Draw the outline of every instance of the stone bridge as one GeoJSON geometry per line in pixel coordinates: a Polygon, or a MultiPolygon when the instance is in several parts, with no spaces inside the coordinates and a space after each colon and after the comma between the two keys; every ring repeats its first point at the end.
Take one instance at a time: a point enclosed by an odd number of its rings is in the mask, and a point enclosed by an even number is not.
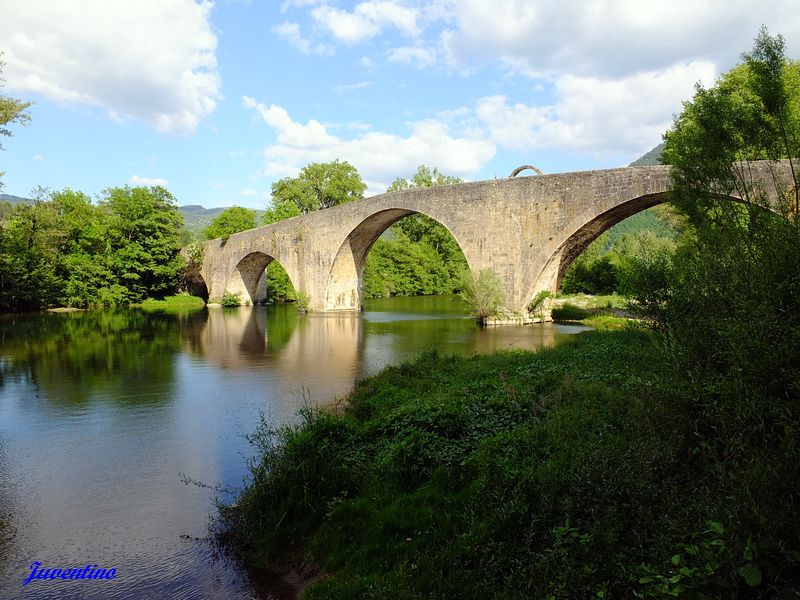
{"type": "MultiPolygon", "coordinates": [[[[387,193],[231,235],[227,241],[218,239],[206,242],[199,274],[206,284],[210,301],[221,298],[224,292],[240,293],[244,303],[260,303],[266,296],[264,269],[275,259],[284,267],[296,290],[308,295],[310,311],[356,311],[361,309],[363,266],[371,246],[390,225],[408,215],[422,213],[444,225],[457,240],[473,273],[491,268],[505,283],[507,310],[529,321],[526,305],[541,291],[555,292],[567,267],[598,235],[631,215],[668,200],[671,180],[668,166],[648,166],[499,179],[387,193]]],[[[773,202],[776,197],[775,180],[791,182],[787,161],[777,162],[758,161],[744,164],[753,181],[764,188],[773,202]]]]}

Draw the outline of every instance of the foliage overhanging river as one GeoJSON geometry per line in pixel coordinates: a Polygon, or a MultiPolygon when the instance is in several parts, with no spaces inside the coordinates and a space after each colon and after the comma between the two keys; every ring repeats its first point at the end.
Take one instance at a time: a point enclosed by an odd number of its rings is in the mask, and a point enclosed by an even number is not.
{"type": "Polygon", "coordinates": [[[87,597],[256,598],[244,574],[201,539],[208,535],[208,515],[214,512],[213,490],[184,483],[186,478],[237,489],[243,483],[252,451],[244,436],[254,431],[261,412],[273,423],[290,423],[303,403],[324,405],[347,394],[355,380],[434,348],[443,353],[484,353],[513,348],[533,349],[554,344],[560,336],[586,329],[578,326],[545,325],[478,329],[454,297],[371,299],[361,315],[298,315],[292,306],[204,310],[179,316],[131,310],[58,314],[0,315],[0,597],[50,598],[87,597]],[[93,565],[117,571],[113,580],[33,580],[23,588],[34,561],[47,568],[71,569],[93,565]]]}

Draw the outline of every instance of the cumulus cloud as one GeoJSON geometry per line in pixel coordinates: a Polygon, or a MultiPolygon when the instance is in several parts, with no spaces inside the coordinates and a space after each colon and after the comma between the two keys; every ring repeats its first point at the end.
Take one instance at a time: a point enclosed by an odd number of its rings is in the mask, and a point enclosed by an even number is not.
{"type": "Polygon", "coordinates": [[[444,53],[456,64],[497,61],[533,76],[561,73],[602,76],[620,76],[666,68],[680,62],[699,60],[711,61],[726,69],[737,61],[744,40],[751,40],[757,32],[758,24],[765,23],[773,32],[781,32],[789,39],[800,39],[800,21],[793,0],[777,0],[767,3],[755,3],[749,0],[654,0],[644,3],[633,0],[575,0],[568,2],[557,0],[499,0],[489,3],[482,0],[453,0],[455,9],[441,37],[444,53]]]}
{"type": "Polygon", "coordinates": [[[316,43],[302,34],[300,24],[293,22],[285,21],[272,28],[272,31],[282,38],[286,40],[299,51],[304,54],[309,54],[328,55],[332,53],[332,48],[328,45],[321,43],[316,43]]]}
{"type": "Polygon", "coordinates": [[[698,62],[649,73],[642,73],[619,79],[602,79],[594,77],[562,76],[554,83],[557,99],[552,105],[530,106],[523,103],[510,104],[505,96],[498,95],[482,98],[477,102],[475,111],[479,121],[488,131],[492,140],[500,146],[517,149],[555,148],[564,150],[600,153],[623,153],[638,152],[651,146],[671,124],[671,115],[680,109],[681,102],[691,94],[693,84],[699,80],[712,82],[715,74],[714,66],[707,62],[698,62]]]}
{"type": "Polygon", "coordinates": [[[138,175],[133,175],[129,181],[130,184],[136,186],[160,186],[165,187],[168,185],[168,181],[163,178],[155,178],[141,177],[138,175]]]}
{"type": "Polygon", "coordinates": [[[419,15],[419,10],[401,4],[392,0],[367,0],[356,5],[353,11],[340,9],[324,4],[313,9],[311,15],[318,26],[330,32],[337,40],[346,44],[355,44],[370,39],[381,33],[385,27],[391,26],[408,36],[416,36],[420,34],[421,30],[417,22],[419,15]]]}
{"type": "Polygon", "coordinates": [[[422,69],[430,67],[436,64],[437,60],[436,50],[424,47],[400,47],[390,51],[388,58],[389,62],[405,64],[415,66],[422,69]]]}
{"type": "Polygon", "coordinates": [[[212,3],[189,0],[144,0],[110,3],[103,0],[87,0],[77,3],[25,0],[4,11],[0,24],[0,36],[5,54],[7,86],[17,91],[35,93],[63,103],[77,103],[100,107],[117,119],[140,119],[149,123],[162,133],[193,133],[199,122],[213,111],[220,96],[220,85],[215,54],[217,41],[209,20],[212,3]]]}
{"type": "Polygon", "coordinates": [[[293,176],[309,162],[325,162],[337,159],[345,160],[356,166],[367,184],[370,194],[383,192],[388,184],[399,175],[413,172],[419,164],[435,164],[445,172],[464,177],[471,177],[494,156],[496,149],[493,143],[485,139],[453,136],[442,121],[432,119],[409,123],[410,133],[405,137],[387,133],[370,131],[348,140],[329,134],[325,126],[312,119],[305,124],[294,122],[284,108],[273,105],[268,107],[247,97],[243,105],[254,112],[277,133],[277,142],[264,150],[265,164],[263,174],[276,177],[293,176]]]}

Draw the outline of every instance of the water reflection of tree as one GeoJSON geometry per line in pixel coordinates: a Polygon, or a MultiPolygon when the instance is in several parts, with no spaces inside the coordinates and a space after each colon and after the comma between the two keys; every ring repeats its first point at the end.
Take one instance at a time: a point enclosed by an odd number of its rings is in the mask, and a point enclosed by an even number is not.
{"type": "Polygon", "coordinates": [[[0,372],[3,378],[28,379],[51,401],[71,405],[83,405],[91,396],[101,394],[117,403],[138,403],[147,395],[148,402],[168,395],[149,393],[162,389],[173,380],[173,356],[180,351],[180,328],[176,326],[177,317],[173,315],[150,314],[139,311],[91,311],[77,313],[34,315],[5,315],[0,320],[0,372]]]}

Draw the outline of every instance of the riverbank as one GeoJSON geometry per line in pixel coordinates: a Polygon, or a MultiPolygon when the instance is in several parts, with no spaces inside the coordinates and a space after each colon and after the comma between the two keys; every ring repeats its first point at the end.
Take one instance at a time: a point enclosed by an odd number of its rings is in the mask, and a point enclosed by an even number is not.
{"type": "Polygon", "coordinates": [[[693,399],[666,361],[661,339],[643,331],[629,330],[603,333],[589,332],[553,349],[462,358],[429,354],[358,383],[342,415],[306,410],[301,425],[274,430],[264,423],[252,438],[261,458],[252,468],[252,481],[232,505],[220,507],[219,535],[252,570],[293,561],[317,565],[326,574],[304,591],[303,598],[634,598],[749,596],[785,575],[798,540],[795,515],[797,451],[789,438],[774,439],[748,426],[747,417],[720,408],[719,418],[737,420],[741,435],[735,445],[717,438],[714,429],[699,430],[693,399]]]}

